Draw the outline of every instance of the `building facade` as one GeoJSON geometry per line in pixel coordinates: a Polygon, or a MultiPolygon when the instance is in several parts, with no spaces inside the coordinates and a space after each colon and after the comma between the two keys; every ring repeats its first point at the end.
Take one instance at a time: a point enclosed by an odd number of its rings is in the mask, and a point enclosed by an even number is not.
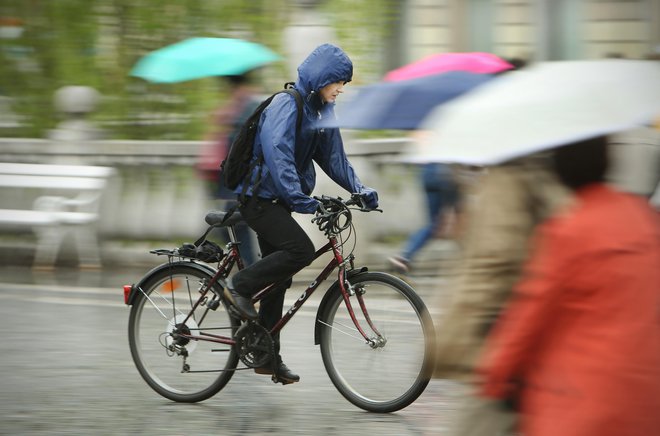
{"type": "Polygon", "coordinates": [[[660,47],[660,0],[409,0],[404,3],[402,34],[405,50],[403,63],[411,62],[430,54],[443,52],[480,51],[490,52],[506,58],[520,58],[530,62],[556,60],[593,59],[616,56],[640,60],[659,53],[660,47]]]}

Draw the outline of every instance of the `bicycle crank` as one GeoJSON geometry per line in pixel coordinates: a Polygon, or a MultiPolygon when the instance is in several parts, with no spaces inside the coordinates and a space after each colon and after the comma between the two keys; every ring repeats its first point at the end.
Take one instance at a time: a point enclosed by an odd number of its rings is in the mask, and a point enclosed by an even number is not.
{"type": "Polygon", "coordinates": [[[241,361],[249,368],[256,368],[265,366],[268,363],[274,361],[274,342],[269,332],[263,327],[255,322],[251,321],[242,325],[236,332],[234,336],[236,350],[241,361]]]}

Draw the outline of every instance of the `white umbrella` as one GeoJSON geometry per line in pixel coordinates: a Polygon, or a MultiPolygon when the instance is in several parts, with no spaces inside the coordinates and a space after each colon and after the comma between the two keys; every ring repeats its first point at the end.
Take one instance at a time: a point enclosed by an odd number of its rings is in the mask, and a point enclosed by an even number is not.
{"type": "Polygon", "coordinates": [[[475,165],[493,165],[518,157],[595,136],[608,134],[649,122],[660,115],[660,62],[616,59],[601,60],[548,62],[539,64],[523,70],[511,72],[435,109],[419,127],[429,132],[406,160],[418,162],[448,162],[475,165]]]}

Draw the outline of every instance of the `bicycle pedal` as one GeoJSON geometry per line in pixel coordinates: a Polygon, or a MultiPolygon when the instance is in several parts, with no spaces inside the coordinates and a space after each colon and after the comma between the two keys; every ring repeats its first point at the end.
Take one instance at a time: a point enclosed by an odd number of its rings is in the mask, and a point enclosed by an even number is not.
{"type": "Polygon", "coordinates": [[[219,306],[220,302],[219,303],[219,299],[213,299],[208,302],[207,305],[208,308],[215,311],[219,306]]]}

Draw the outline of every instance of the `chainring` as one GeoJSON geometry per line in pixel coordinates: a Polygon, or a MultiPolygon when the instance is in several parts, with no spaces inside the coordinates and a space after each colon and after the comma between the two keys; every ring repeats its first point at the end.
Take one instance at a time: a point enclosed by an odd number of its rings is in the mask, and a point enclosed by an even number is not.
{"type": "Polygon", "coordinates": [[[234,345],[240,359],[247,367],[251,368],[262,367],[271,362],[274,357],[274,342],[269,332],[262,326],[254,322],[247,322],[240,327],[234,335],[235,345],[234,345]]]}

